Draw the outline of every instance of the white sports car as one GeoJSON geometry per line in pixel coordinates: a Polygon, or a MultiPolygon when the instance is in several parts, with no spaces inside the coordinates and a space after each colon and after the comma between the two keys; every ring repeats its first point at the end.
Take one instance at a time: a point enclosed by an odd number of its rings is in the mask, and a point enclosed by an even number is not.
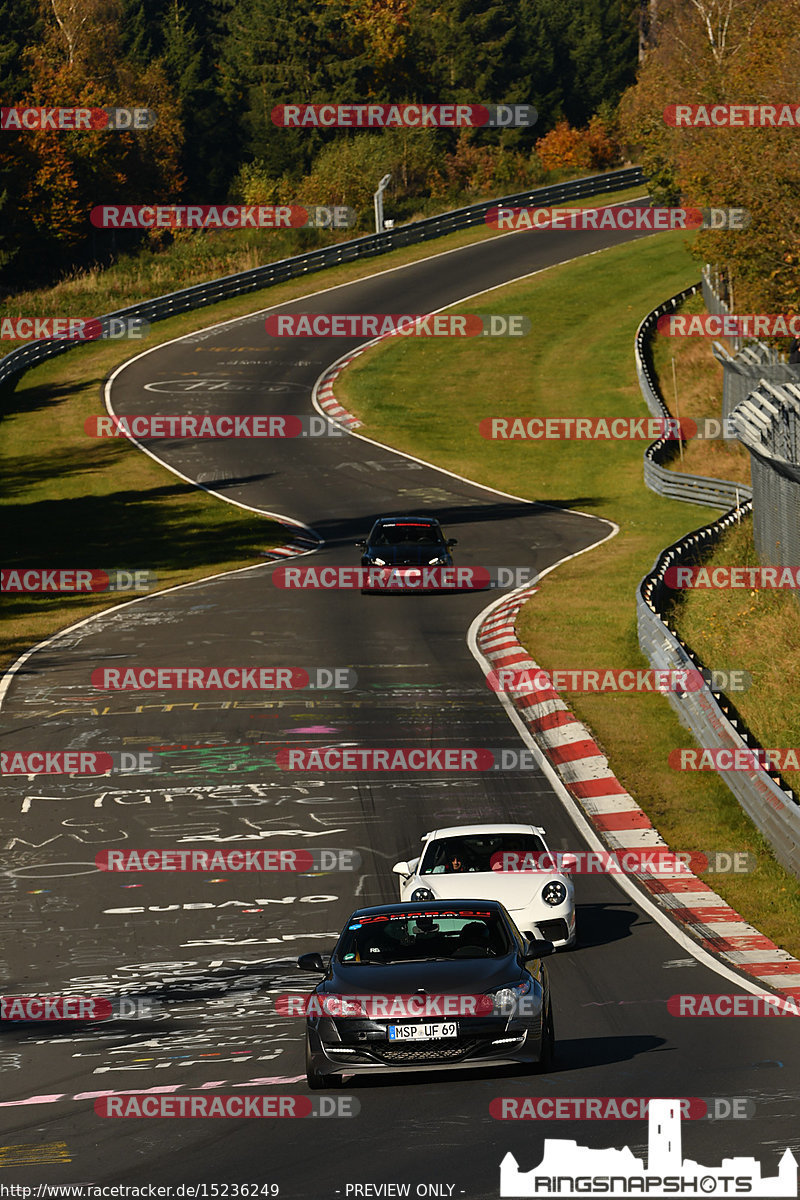
{"type": "Polygon", "coordinates": [[[570,856],[562,856],[564,869],[503,870],[503,863],[532,861],[515,859],[516,855],[540,855],[549,853],[543,828],[524,824],[486,824],[437,829],[423,836],[423,849],[420,857],[396,863],[391,870],[399,876],[400,901],[404,902],[440,899],[474,899],[497,900],[505,906],[520,931],[551,942],[557,947],[574,946],[576,939],[574,886],[568,874],[570,856]]]}

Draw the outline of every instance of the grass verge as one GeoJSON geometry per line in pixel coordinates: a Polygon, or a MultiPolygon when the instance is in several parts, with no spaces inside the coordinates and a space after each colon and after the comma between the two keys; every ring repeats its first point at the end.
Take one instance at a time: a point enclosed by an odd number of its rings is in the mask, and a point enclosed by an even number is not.
{"type": "MultiPolygon", "coordinates": [[[[545,579],[539,593],[521,611],[517,632],[534,658],[546,668],[647,666],[637,642],[634,597],[637,584],[666,544],[717,515],[714,510],[662,499],[645,488],[642,478],[643,442],[488,441],[480,437],[477,423],[487,416],[643,416],[644,409],[633,367],[632,342],[641,315],[696,279],[698,271],[681,234],[663,234],[563,265],[494,293],[492,311],[528,314],[535,334],[518,342],[502,339],[450,344],[407,340],[382,344],[351,366],[337,384],[338,399],[364,422],[365,435],[507,492],[592,513],[617,522],[621,533],[598,551],[571,560],[545,579]]],[[[709,877],[716,890],[765,934],[792,953],[800,955],[800,884],[774,860],[768,847],[716,773],[677,774],[666,765],[670,749],[695,744],[661,695],[564,695],[578,718],[589,724],[618,776],[674,850],[750,850],[759,866],[751,875],[709,877]]]]}

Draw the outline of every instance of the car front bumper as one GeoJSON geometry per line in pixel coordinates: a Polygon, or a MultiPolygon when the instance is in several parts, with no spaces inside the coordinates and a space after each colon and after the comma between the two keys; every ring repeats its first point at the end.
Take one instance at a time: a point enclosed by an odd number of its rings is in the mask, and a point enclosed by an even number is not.
{"type": "Polygon", "coordinates": [[[420,1071],[538,1063],[542,1056],[542,1022],[540,1013],[536,1016],[522,1020],[494,1018],[490,1021],[475,1019],[460,1020],[458,1038],[425,1042],[389,1042],[385,1023],[360,1020],[338,1021],[323,1019],[307,1025],[312,1068],[320,1074],[357,1074],[375,1071],[420,1071]]]}

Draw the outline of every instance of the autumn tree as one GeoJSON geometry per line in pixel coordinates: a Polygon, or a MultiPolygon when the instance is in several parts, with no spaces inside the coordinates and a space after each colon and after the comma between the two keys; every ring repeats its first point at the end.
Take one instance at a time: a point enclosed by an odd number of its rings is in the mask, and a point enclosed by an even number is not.
{"type": "Polygon", "coordinates": [[[794,128],[671,128],[662,113],[671,104],[786,104],[792,98],[800,72],[800,0],[661,0],[653,45],[647,53],[636,85],[626,96],[621,107],[622,124],[630,143],[641,148],[641,161],[650,179],[651,194],[660,201],[674,202],[681,194],[689,205],[701,207],[739,207],[748,210],[753,221],[747,231],[701,232],[694,243],[698,259],[725,264],[733,280],[736,305],[740,311],[776,311],[800,304],[800,215],[796,204],[800,188],[800,133],[794,128]]]}

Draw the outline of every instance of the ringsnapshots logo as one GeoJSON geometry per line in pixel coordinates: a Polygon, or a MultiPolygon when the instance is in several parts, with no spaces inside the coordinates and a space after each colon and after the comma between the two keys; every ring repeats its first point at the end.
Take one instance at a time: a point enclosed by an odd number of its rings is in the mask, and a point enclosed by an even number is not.
{"type": "Polygon", "coordinates": [[[365,748],[347,746],[313,748],[281,747],[275,754],[275,764],[283,770],[334,772],[380,772],[385,771],[440,772],[532,771],[540,770],[539,765],[531,750],[508,748],[407,747],[365,748]]]}
{"type": "Polygon", "coordinates": [[[676,566],[667,567],[664,576],[664,584],[672,590],[691,589],[747,589],[752,591],[764,589],[777,589],[800,590],[800,566],[676,566]]]}
{"type": "Polygon", "coordinates": [[[666,124],[675,128],[797,128],[800,124],[800,105],[783,103],[779,104],[759,104],[667,105],[663,111],[663,118],[666,124]]]}
{"type": "Polygon", "coordinates": [[[270,314],[265,321],[265,328],[268,335],[276,337],[317,337],[370,338],[396,336],[419,337],[474,338],[483,336],[498,337],[520,337],[528,334],[533,326],[530,319],[522,314],[375,314],[300,313],[296,314],[270,314]]]}
{"type": "Polygon", "coordinates": [[[347,229],[352,227],[358,218],[355,210],[346,206],[189,205],[142,204],[138,205],[97,205],[91,210],[90,219],[93,226],[102,229],[159,229],[182,230],[264,229],[315,228],[347,229]]]}
{"type": "Polygon", "coordinates": [[[698,749],[676,748],[669,752],[668,763],[671,769],[685,771],[738,771],[748,773],[763,771],[780,773],[800,770],[800,747],[773,748],[772,749],[742,747],[704,748],[698,749]]]}
{"type": "MultiPolygon", "coordinates": [[[[528,1097],[497,1097],[490,1102],[489,1111],[494,1120],[573,1121],[598,1120],[647,1120],[653,1098],[645,1097],[528,1097]]],[[[752,1099],[743,1097],[687,1097],[678,1101],[683,1120],[745,1120],[756,1116],[756,1106],[752,1099]]]]}
{"type": "Polygon", "coordinates": [[[354,1096],[296,1096],[288,1095],[268,1096],[263,1094],[203,1095],[157,1095],[143,1093],[118,1096],[105,1096],[95,1099],[94,1108],[97,1115],[104,1118],[210,1118],[303,1119],[312,1117],[333,1118],[356,1117],[360,1110],[360,1101],[354,1096]]]}
{"type": "Polygon", "coordinates": [[[71,131],[142,131],[152,128],[156,122],[156,112],[148,108],[134,108],[32,107],[19,105],[0,108],[0,130],[18,132],[48,130],[71,131]]]}
{"type": "Polygon", "coordinates": [[[536,583],[538,576],[531,568],[498,566],[492,567],[469,566],[449,567],[433,565],[401,565],[385,563],[367,567],[343,566],[320,567],[312,565],[278,567],[271,575],[271,582],[280,589],[350,590],[400,592],[439,591],[462,591],[515,588],[536,583]]]}
{"type": "Polygon", "coordinates": [[[316,415],[192,414],[143,414],[119,416],[92,416],[85,419],[84,433],[91,438],[107,438],[126,437],[137,440],[178,439],[267,439],[347,436],[347,431],[328,418],[316,415]]]}
{"type": "Polygon", "coordinates": [[[492,207],[486,213],[485,222],[488,227],[499,232],[511,232],[523,230],[620,231],[717,230],[746,230],[751,222],[750,212],[742,208],[648,208],[619,205],[581,208],[538,208],[492,207]]]}
{"type": "Polygon", "coordinates": [[[536,108],[527,104],[378,104],[355,103],[302,104],[285,104],[274,107],[271,114],[272,123],[281,128],[301,129],[306,128],[348,128],[371,129],[400,128],[531,128],[539,117],[536,108]]]}
{"type": "Polygon", "coordinates": [[[350,668],[300,667],[290,668],[229,666],[210,668],[171,667],[96,667],[91,674],[91,685],[99,690],[170,691],[221,691],[351,690],[357,686],[357,673],[350,668]]]}
{"type": "Polygon", "coordinates": [[[619,1150],[579,1146],[574,1139],[545,1138],[541,1162],[530,1171],[521,1171],[515,1158],[509,1151],[500,1164],[500,1197],[555,1197],[593,1195],[608,1197],[646,1196],[654,1198],[744,1194],[755,1197],[797,1197],[798,1163],[789,1148],[781,1155],[776,1176],[763,1177],[759,1161],[752,1157],[727,1157],[719,1167],[706,1167],[691,1159],[683,1158],[681,1134],[682,1102],[679,1098],[651,1098],[648,1112],[648,1142],[647,1161],[635,1155],[629,1146],[619,1150]]]}
{"type": "Polygon", "coordinates": [[[145,593],[158,581],[155,573],[149,570],[112,570],[67,568],[43,569],[4,569],[0,571],[0,592],[9,594],[16,593],[76,594],[127,592],[145,593]]]}
{"type": "Polygon", "coordinates": [[[361,865],[361,855],[354,850],[315,847],[311,849],[284,849],[222,850],[192,849],[170,850],[148,849],[130,850],[108,849],[97,853],[95,863],[99,870],[110,872],[134,873],[215,872],[219,871],[239,873],[253,871],[261,873],[285,872],[321,874],[356,871],[361,865]]]}
{"type": "Polygon", "coordinates": [[[0,318],[0,339],[13,341],[54,340],[85,342],[100,340],[143,339],[149,334],[150,323],[142,317],[117,317],[89,318],[73,316],[69,317],[4,317],[0,318]]]}
{"type": "Polygon", "coordinates": [[[634,847],[618,851],[564,851],[554,852],[504,851],[494,854],[490,860],[490,867],[493,872],[547,874],[557,871],[569,875],[623,874],[673,877],[709,874],[746,874],[756,869],[757,861],[754,855],[743,851],[674,852],[665,847],[634,847]]]}
{"type": "Polygon", "coordinates": [[[127,775],[159,771],[160,761],[158,754],[150,752],[118,751],[29,751],[5,751],[0,753],[0,774],[5,775],[37,776],[42,775],[93,776],[114,774],[127,775]]]}
{"type": "Polygon", "coordinates": [[[487,685],[494,691],[519,696],[539,696],[543,699],[555,698],[560,692],[585,693],[596,693],[600,692],[682,694],[697,692],[706,687],[715,692],[744,692],[752,686],[752,678],[746,670],[733,670],[627,668],[559,669],[548,671],[533,666],[501,668],[490,670],[486,676],[487,685]]]}

